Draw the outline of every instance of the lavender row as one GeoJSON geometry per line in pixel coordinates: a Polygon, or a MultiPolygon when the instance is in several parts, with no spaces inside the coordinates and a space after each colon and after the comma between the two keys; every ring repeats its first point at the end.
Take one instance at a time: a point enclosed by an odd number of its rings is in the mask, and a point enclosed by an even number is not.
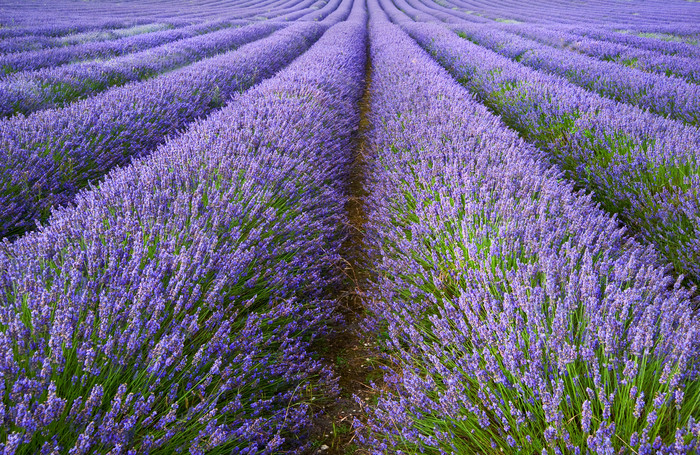
{"type": "Polygon", "coordinates": [[[40,110],[63,106],[78,99],[88,97],[114,86],[120,86],[132,81],[139,81],[211,56],[234,49],[246,43],[263,37],[281,28],[285,24],[264,22],[240,28],[226,29],[166,44],[150,49],[106,61],[85,62],[78,64],[19,73],[0,81],[0,117],[6,117],[19,113],[26,115],[40,110]]]}
{"type": "MultiPolygon", "coordinates": [[[[74,194],[91,180],[98,179],[114,166],[127,164],[134,155],[143,155],[194,120],[225,104],[231,96],[272,75],[299,55],[321,36],[326,27],[318,24],[294,24],[266,38],[242,47],[238,50],[217,56],[143,83],[137,83],[113,89],[103,94],[60,109],[43,111],[28,117],[17,117],[0,122],[0,207],[0,237],[18,234],[32,227],[34,219],[45,219],[51,207],[69,202],[74,194]]],[[[272,30],[270,23],[253,26],[259,31],[266,27],[268,32],[272,30]]]]}
{"type": "Polygon", "coordinates": [[[87,32],[59,37],[55,37],[36,35],[31,35],[4,39],[0,40],[0,54],[6,54],[18,52],[35,51],[52,48],[105,41],[161,31],[173,28],[172,24],[159,24],[151,24],[139,25],[131,27],[87,32]]]}
{"type": "Polygon", "coordinates": [[[491,28],[486,28],[467,24],[453,27],[462,36],[478,44],[532,68],[561,76],[575,84],[615,100],[631,104],[658,114],[693,124],[700,122],[700,86],[685,81],[679,78],[669,77],[653,74],[611,62],[600,61],[594,58],[540,44],[534,41],[491,28]]]}
{"type": "Polygon", "coordinates": [[[669,76],[674,75],[685,79],[690,82],[700,83],[700,60],[691,57],[663,54],[653,51],[648,51],[634,48],[613,42],[594,40],[558,30],[550,30],[539,27],[516,25],[510,25],[502,29],[508,32],[532,39],[545,44],[561,47],[600,59],[617,63],[644,71],[663,74],[669,76]]]}
{"type": "Polygon", "coordinates": [[[687,36],[682,34],[674,33],[654,32],[650,32],[634,30],[618,30],[622,33],[630,33],[637,36],[651,38],[665,41],[669,41],[690,44],[696,47],[700,44],[700,34],[694,34],[687,36]]]}
{"type": "Polygon", "coordinates": [[[319,8],[307,13],[295,20],[306,21],[321,21],[326,19],[331,21],[335,21],[334,17],[347,17],[353,5],[353,1],[339,0],[328,0],[326,4],[319,8]]]}
{"type": "Polygon", "coordinates": [[[607,0],[589,0],[585,2],[573,3],[566,1],[543,1],[520,2],[505,0],[488,1],[478,0],[450,0],[449,4],[461,6],[493,20],[503,22],[507,21],[546,24],[573,24],[577,26],[603,26],[608,25],[617,27],[632,25],[647,27],[654,27],[660,24],[668,25],[670,21],[675,29],[687,25],[696,28],[700,20],[700,13],[697,7],[691,3],[681,1],[651,0],[643,2],[611,2],[607,0]]]}
{"type": "Polygon", "coordinates": [[[686,275],[696,283],[700,283],[700,188],[698,151],[700,147],[700,134],[697,129],[641,111],[636,108],[599,97],[553,76],[534,71],[460,38],[443,28],[432,25],[407,25],[410,34],[435,56],[451,73],[528,140],[550,153],[551,157],[580,185],[595,192],[595,196],[608,211],[618,214],[634,233],[654,245],[675,267],[677,272],[686,275]]]}
{"type": "Polygon", "coordinates": [[[28,71],[53,67],[90,59],[105,59],[136,52],[215,31],[230,26],[226,21],[219,21],[212,23],[198,24],[182,28],[138,35],[120,39],[82,44],[52,49],[25,52],[0,56],[0,70],[6,75],[22,71],[28,71]]]}
{"type": "Polygon", "coordinates": [[[571,33],[597,40],[609,41],[643,50],[659,52],[670,55],[700,58],[700,48],[689,44],[659,40],[647,37],[644,37],[596,28],[587,28],[575,27],[566,29],[565,30],[571,33]]]}
{"type": "Polygon", "coordinates": [[[396,0],[394,5],[398,8],[405,14],[418,22],[436,22],[436,19],[446,23],[455,24],[459,24],[465,22],[492,23],[492,21],[479,16],[475,16],[471,14],[466,14],[458,9],[451,9],[432,2],[431,1],[429,6],[418,0],[396,0]]]}
{"type": "Polygon", "coordinates": [[[616,221],[562,179],[564,175],[544,164],[544,154],[526,143],[471,96],[395,26],[379,20],[379,8],[371,9],[370,48],[373,69],[371,82],[367,242],[375,279],[369,302],[375,331],[386,334],[382,344],[388,366],[385,389],[363,430],[362,440],[372,454],[419,453],[541,453],[604,454],[625,452],[691,454],[700,448],[700,322],[689,306],[689,294],[665,272],[653,250],[626,237],[616,221]]]}
{"type": "Polygon", "coordinates": [[[149,19],[145,18],[126,20],[110,19],[100,20],[92,20],[79,23],[59,24],[43,24],[34,26],[14,27],[0,28],[0,38],[5,38],[34,35],[58,37],[82,32],[104,30],[147,24],[153,22],[149,19]]]}
{"type": "MultiPolygon", "coordinates": [[[[679,37],[696,38],[700,37],[700,27],[697,21],[690,23],[665,23],[662,21],[652,25],[634,24],[629,28],[638,33],[652,33],[667,34],[679,37]]],[[[697,13],[697,8],[695,8],[695,12],[697,13]]]]}
{"type": "Polygon", "coordinates": [[[273,18],[278,21],[285,21],[292,22],[297,20],[312,12],[317,8],[320,8],[327,3],[327,0],[303,0],[289,3],[284,5],[284,8],[271,8],[263,15],[258,8],[254,8],[255,13],[251,14],[251,18],[255,20],[266,20],[273,18]]]}
{"type": "Polygon", "coordinates": [[[211,453],[254,454],[309,453],[308,431],[314,412],[312,399],[334,395],[335,383],[330,372],[311,356],[308,345],[323,334],[335,311],[327,296],[342,278],[338,270],[345,196],[343,183],[350,157],[351,136],[359,121],[356,102],[362,91],[365,32],[363,21],[336,25],[312,49],[281,74],[237,98],[231,105],[156,151],[152,156],[111,174],[99,188],[80,194],[74,206],[56,212],[47,228],[7,245],[0,259],[0,345],[5,353],[0,368],[5,384],[13,384],[1,395],[0,446],[7,453],[211,453]]]}
{"type": "MultiPolygon", "coordinates": [[[[428,12],[433,16],[444,22],[451,23],[473,22],[480,23],[492,23],[492,21],[480,15],[476,15],[474,11],[466,12],[459,8],[451,4],[442,4],[430,1],[427,2],[413,1],[404,2],[398,4],[410,4],[409,9],[419,10],[424,12],[428,12]]],[[[408,13],[407,9],[403,9],[404,13],[408,13]]]]}
{"type": "MultiPolygon", "coordinates": [[[[159,73],[226,50],[241,44],[241,39],[258,36],[266,30],[280,27],[281,25],[262,24],[237,31],[221,31],[160,46],[156,48],[125,56],[104,62],[89,62],[58,68],[45,69],[33,72],[25,72],[16,74],[4,81],[0,81],[0,115],[7,116],[17,113],[29,114],[38,110],[61,106],[71,101],[100,92],[113,85],[121,85],[129,81],[141,80],[159,73]]],[[[279,19],[290,20],[310,14],[307,8],[316,0],[307,0],[294,6],[301,8],[292,13],[283,14],[279,19]]],[[[346,10],[339,8],[332,13],[333,18],[341,18],[348,14],[346,10]]],[[[281,14],[295,7],[287,5],[286,9],[273,8],[269,11],[274,14],[281,14]]],[[[320,19],[329,14],[328,9],[324,8],[314,17],[320,19]]]]}

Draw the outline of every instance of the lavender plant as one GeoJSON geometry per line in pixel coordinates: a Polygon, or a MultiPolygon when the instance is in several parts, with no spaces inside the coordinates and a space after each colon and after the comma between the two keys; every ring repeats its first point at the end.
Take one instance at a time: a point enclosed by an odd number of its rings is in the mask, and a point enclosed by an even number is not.
{"type": "Polygon", "coordinates": [[[371,3],[370,47],[372,67],[368,202],[369,210],[368,240],[374,260],[376,281],[370,301],[375,330],[382,330],[389,369],[388,385],[365,428],[363,440],[371,453],[645,453],[694,453],[700,446],[700,383],[698,364],[700,324],[689,304],[690,293],[665,272],[657,253],[627,237],[612,218],[564,180],[562,174],[546,164],[544,153],[527,144],[473,98],[397,27],[383,20],[378,4],[371,3]]]}
{"type": "Polygon", "coordinates": [[[152,23],[149,19],[141,17],[136,19],[118,20],[110,18],[95,20],[96,19],[82,21],[73,19],[67,23],[53,24],[46,24],[44,20],[39,20],[37,25],[27,25],[19,27],[4,27],[0,29],[0,38],[9,38],[23,36],[37,36],[60,37],[90,31],[100,31],[127,27],[152,23]]]}
{"type": "MultiPolygon", "coordinates": [[[[96,97],[56,110],[42,111],[26,118],[16,117],[0,123],[0,206],[0,236],[18,234],[33,226],[33,220],[46,218],[51,207],[69,202],[77,191],[94,179],[99,179],[112,167],[126,164],[135,156],[143,156],[192,121],[209,113],[225,104],[232,95],[273,74],[296,58],[321,36],[326,26],[299,22],[269,37],[242,47],[236,51],[214,57],[153,80],[114,89],[96,97]]],[[[269,33],[279,26],[264,22],[248,30],[254,37],[269,33]]],[[[238,39],[248,41],[244,29],[238,39]]]]}
{"type": "Polygon", "coordinates": [[[700,57],[700,48],[684,43],[679,43],[654,39],[602,29],[596,28],[588,28],[575,27],[571,28],[566,28],[568,32],[589,38],[622,44],[631,47],[647,51],[655,51],[669,55],[682,56],[688,56],[696,58],[700,57]]]}
{"type": "Polygon", "coordinates": [[[237,48],[244,44],[262,38],[283,27],[281,23],[260,23],[241,28],[227,29],[169,43],[150,49],[105,61],[95,61],[33,71],[22,72],[0,81],[0,117],[8,117],[18,113],[27,115],[40,110],[61,107],[77,100],[97,94],[113,87],[150,78],[158,75],[237,48]]]}
{"type": "Polygon", "coordinates": [[[23,52],[0,56],[0,69],[5,75],[23,71],[28,71],[53,67],[90,59],[105,59],[136,52],[179,40],[193,37],[218,30],[230,26],[225,20],[212,23],[196,24],[191,26],[152,33],[146,33],[120,39],[79,44],[51,49],[23,52]]]}
{"type": "Polygon", "coordinates": [[[36,35],[29,35],[20,37],[0,39],[0,54],[6,54],[18,52],[34,51],[65,46],[104,41],[160,31],[173,28],[173,24],[145,24],[125,28],[111,29],[103,31],[95,31],[79,33],[61,37],[55,37],[36,35]]]}
{"type": "Polygon", "coordinates": [[[611,62],[601,61],[590,57],[551,47],[505,32],[468,25],[455,27],[463,37],[537,70],[561,76],[575,84],[604,96],[621,102],[628,103],[661,115],[697,125],[700,120],[700,86],[690,83],[678,78],[646,73],[640,70],[611,62]]]}
{"type": "Polygon", "coordinates": [[[436,25],[424,24],[405,24],[405,28],[464,84],[527,139],[548,152],[556,163],[581,186],[593,191],[597,200],[611,213],[617,213],[633,233],[656,247],[675,268],[677,273],[687,275],[695,283],[700,283],[700,244],[698,240],[698,205],[697,152],[700,148],[700,135],[696,129],[605,99],[573,86],[560,78],[535,71],[478,46],[436,25]]]}
{"type": "Polygon", "coordinates": [[[332,27],[316,45],[276,77],[237,97],[230,105],[133,165],[112,172],[100,187],[81,193],[73,206],[57,210],[47,226],[11,244],[6,242],[0,257],[0,341],[4,354],[0,366],[0,448],[6,453],[232,453],[249,454],[304,453],[309,449],[305,436],[313,414],[312,399],[334,395],[333,377],[309,354],[309,342],[324,334],[326,325],[333,317],[333,302],[327,296],[341,277],[336,264],[343,233],[345,178],[350,160],[351,135],[358,123],[357,100],[361,94],[366,36],[364,21],[356,20],[332,27]]]}
{"type": "Polygon", "coordinates": [[[611,61],[626,66],[648,72],[681,77],[689,82],[700,83],[700,64],[697,59],[689,56],[667,55],[657,52],[633,48],[619,43],[596,40],[558,30],[554,30],[537,27],[517,25],[509,25],[502,30],[512,33],[550,45],[571,50],[606,61],[611,61]]]}

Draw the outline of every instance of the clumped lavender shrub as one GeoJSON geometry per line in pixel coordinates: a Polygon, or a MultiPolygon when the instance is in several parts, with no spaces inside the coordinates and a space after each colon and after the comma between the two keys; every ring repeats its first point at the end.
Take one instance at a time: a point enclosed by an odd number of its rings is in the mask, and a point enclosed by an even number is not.
{"type": "Polygon", "coordinates": [[[455,82],[397,27],[381,19],[381,10],[371,2],[370,49],[372,72],[368,158],[368,242],[376,279],[369,302],[375,330],[381,330],[388,365],[387,385],[361,437],[371,453],[600,453],[695,453],[700,447],[700,378],[700,323],[689,305],[690,293],[664,271],[654,250],[627,238],[614,219],[593,204],[589,196],[576,192],[559,171],[547,166],[544,154],[521,140],[455,82]]]}
{"type": "Polygon", "coordinates": [[[18,52],[38,51],[38,50],[106,41],[156,32],[174,28],[171,24],[155,23],[111,30],[93,31],[69,35],[62,37],[55,37],[36,35],[30,35],[11,38],[0,39],[0,54],[6,54],[18,52]]]}
{"type": "Polygon", "coordinates": [[[556,29],[551,29],[520,24],[503,26],[502,29],[546,44],[575,51],[602,60],[615,62],[619,64],[649,72],[670,76],[674,75],[685,79],[690,82],[700,83],[700,61],[696,58],[684,56],[668,55],[653,51],[632,48],[620,43],[591,39],[556,29]]]}
{"type": "Polygon", "coordinates": [[[190,38],[172,42],[150,49],[105,61],[91,61],[65,66],[18,73],[0,81],[0,117],[8,117],[18,113],[27,115],[40,110],[60,107],[80,99],[95,95],[112,87],[146,79],[237,48],[244,44],[264,37],[283,27],[283,24],[267,23],[260,23],[237,29],[226,29],[190,38]]]}
{"type": "Polygon", "coordinates": [[[40,19],[37,21],[35,17],[33,22],[38,22],[38,24],[25,25],[17,27],[8,27],[5,23],[6,28],[0,28],[0,39],[35,35],[53,37],[61,37],[72,34],[93,31],[102,31],[152,23],[153,21],[148,18],[133,18],[121,20],[110,18],[103,18],[96,21],[93,17],[89,20],[84,17],[77,21],[73,18],[70,23],[45,24],[45,20],[40,19]]]}
{"type": "Polygon", "coordinates": [[[578,184],[594,192],[596,198],[607,211],[619,214],[621,219],[640,238],[654,245],[675,268],[677,273],[686,275],[696,284],[700,283],[700,199],[699,159],[700,133],[697,128],[651,114],[634,107],[606,99],[575,86],[560,78],[530,69],[461,38],[442,27],[430,24],[406,24],[405,29],[463,84],[528,140],[548,152],[553,160],[578,184]]]}
{"type": "Polygon", "coordinates": [[[700,57],[700,48],[686,43],[682,43],[666,41],[617,32],[598,28],[584,28],[580,27],[575,27],[565,28],[568,32],[577,34],[585,37],[612,42],[647,51],[655,51],[669,55],[682,56],[687,56],[696,58],[700,57]]]}
{"type": "Polygon", "coordinates": [[[559,75],[579,86],[615,100],[637,106],[660,115],[697,125],[700,120],[700,86],[685,81],[679,78],[649,73],[612,62],[601,61],[591,57],[537,43],[536,41],[498,30],[471,25],[454,26],[462,35],[478,44],[542,72],[559,75]]]}
{"type": "MultiPolygon", "coordinates": [[[[143,156],[194,120],[208,114],[228,101],[231,96],[272,75],[299,55],[321,36],[327,25],[298,23],[266,38],[144,83],[127,85],[61,109],[42,111],[26,118],[16,117],[0,123],[0,236],[18,234],[34,226],[34,219],[45,219],[51,207],[71,201],[73,196],[92,179],[99,179],[114,166],[126,164],[135,156],[143,156]]],[[[241,33],[239,40],[246,41],[266,35],[279,27],[273,24],[261,24],[241,33]]]]}
{"type": "Polygon", "coordinates": [[[332,27],[320,41],[285,71],[232,101],[231,105],[133,165],[113,172],[99,187],[79,194],[73,206],[55,211],[47,227],[4,246],[0,258],[0,447],[6,453],[246,453],[301,453],[309,449],[305,436],[313,413],[312,398],[334,395],[333,377],[308,352],[309,343],[326,332],[325,326],[333,317],[333,302],[327,298],[340,279],[338,251],[343,237],[345,193],[352,134],[359,121],[357,102],[362,92],[366,31],[360,8],[351,21],[332,27]]]}
{"type": "Polygon", "coordinates": [[[143,34],[114,40],[86,43],[52,49],[32,51],[0,56],[0,68],[6,75],[22,71],[28,71],[58,66],[89,59],[102,59],[140,51],[182,39],[190,38],[229,26],[226,21],[219,21],[212,23],[196,24],[191,26],[175,29],[143,34]]]}

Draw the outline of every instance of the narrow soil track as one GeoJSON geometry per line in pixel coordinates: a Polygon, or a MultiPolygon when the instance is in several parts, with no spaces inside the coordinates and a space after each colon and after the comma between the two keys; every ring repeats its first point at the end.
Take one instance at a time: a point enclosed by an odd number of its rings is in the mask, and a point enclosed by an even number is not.
{"type": "Polygon", "coordinates": [[[352,425],[355,418],[364,420],[362,411],[356,401],[355,396],[370,403],[377,394],[375,388],[370,387],[370,382],[381,383],[382,375],[372,342],[365,339],[362,332],[362,322],[365,316],[363,301],[368,274],[363,244],[366,215],[364,208],[365,133],[368,129],[369,93],[371,78],[371,65],[368,46],[365,76],[365,90],[360,103],[360,125],[356,134],[355,155],[349,178],[349,197],[346,207],[348,214],[348,237],[343,246],[342,252],[345,263],[344,271],[348,285],[339,294],[340,311],[345,323],[336,328],[332,336],[324,340],[317,348],[322,357],[331,365],[339,378],[340,395],[323,409],[323,414],[317,423],[313,453],[330,455],[359,454],[364,452],[355,444],[355,432],[352,425]]]}

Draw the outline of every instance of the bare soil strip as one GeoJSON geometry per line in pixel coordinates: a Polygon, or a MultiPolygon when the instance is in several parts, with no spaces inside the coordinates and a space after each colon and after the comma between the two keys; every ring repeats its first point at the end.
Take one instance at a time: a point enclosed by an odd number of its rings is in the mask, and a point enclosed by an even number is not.
{"type": "Polygon", "coordinates": [[[370,403],[376,395],[376,389],[369,386],[370,382],[381,383],[382,374],[377,361],[373,342],[364,338],[361,325],[365,315],[363,301],[367,275],[366,259],[363,244],[363,230],[366,219],[364,207],[365,134],[368,128],[369,94],[371,78],[371,65],[368,46],[365,79],[365,90],[360,103],[360,124],[356,136],[355,155],[349,178],[349,198],[346,206],[349,224],[349,235],[343,246],[344,270],[348,283],[347,287],[339,292],[340,311],[344,319],[344,324],[336,328],[332,336],[324,340],[317,348],[322,357],[332,365],[339,379],[340,396],[324,407],[322,416],[317,423],[313,453],[331,455],[358,454],[362,452],[355,443],[355,432],[352,425],[355,418],[363,420],[363,414],[354,396],[370,403]]]}

